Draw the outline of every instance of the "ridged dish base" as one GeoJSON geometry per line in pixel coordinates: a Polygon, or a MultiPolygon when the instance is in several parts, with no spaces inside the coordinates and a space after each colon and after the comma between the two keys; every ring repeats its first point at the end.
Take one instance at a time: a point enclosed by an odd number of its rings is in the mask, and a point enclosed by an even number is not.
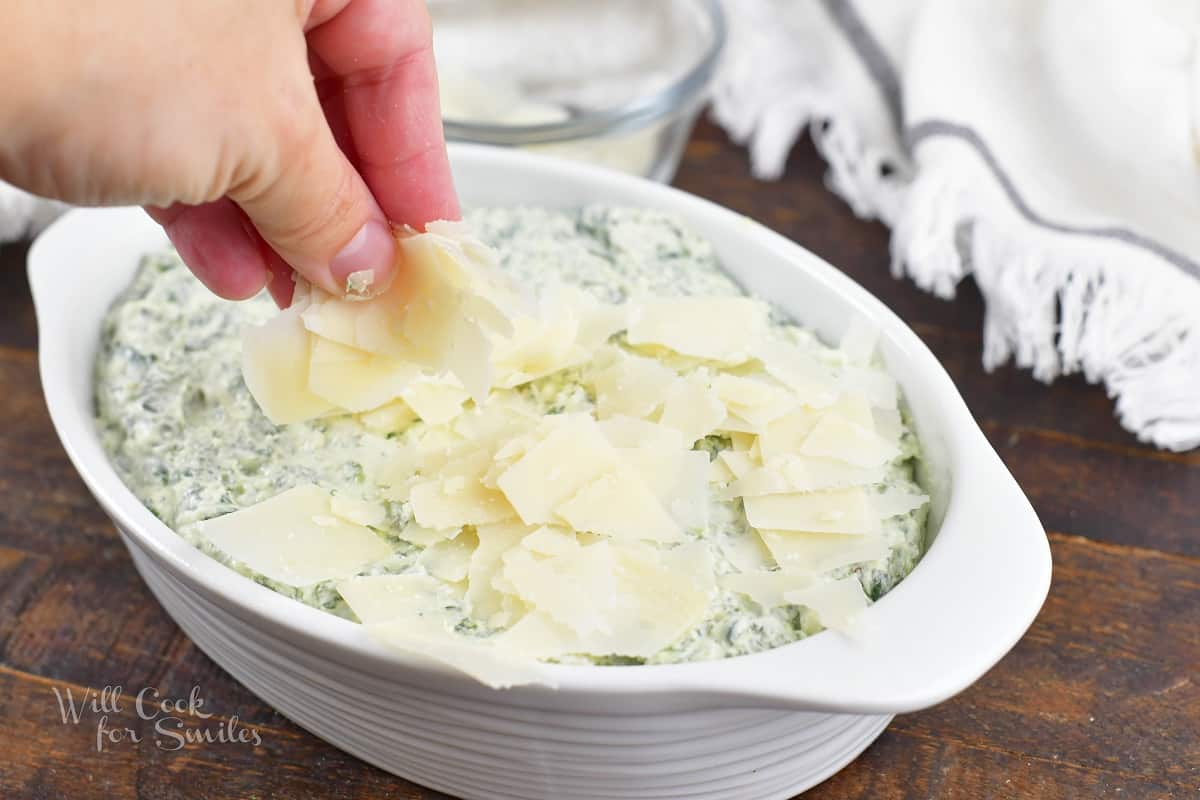
{"type": "Polygon", "coordinates": [[[765,800],[789,798],[824,780],[858,756],[887,727],[892,715],[855,715],[761,709],[713,709],[680,712],[656,707],[652,698],[634,713],[592,714],[493,704],[484,709],[431,694],[429,690],[350,669],[268,635],[181,582],[124,536],[144,582],[183,631],[211,658],[267,703],[313,734],[379,768],[437,790],[470,800],[600,800],[604,798],[635,798],[649,800],[765,800]]]}

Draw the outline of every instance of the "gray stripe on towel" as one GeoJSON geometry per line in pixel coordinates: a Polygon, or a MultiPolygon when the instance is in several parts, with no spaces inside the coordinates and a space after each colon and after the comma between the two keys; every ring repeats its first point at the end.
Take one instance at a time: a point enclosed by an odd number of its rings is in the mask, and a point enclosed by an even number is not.
{"type": "Polygon", "coordinates": [[[885,50],[865,24],[853,4],[847,0],[822,0],[823,6],[834,22],[851,44],[880,91],[891,116],[896,130],[901,130],[903,123],[901,86],[898,74],[885,50]]]}
{"type": "Polygon", "coordinates": [[[1064,224],[1047,219],[1029,205],[1021,195],[1008,173],[1003,168],[986,142],[972,127],[937,119],[923,121],[909,128],[905,133],[905,145],[910,152],[922,140],[938,136],[948,136],[960,139],[972,146],[993,174],[1012,204],[1029,222],[1056,232],[1114,240],[1145,249],[1179,268],[1193,277],[1200,278],[1200,264],[1177,251],[1134,231],[1116,226],[1088,226],[1064,224]]]}
{"type": "MultiPolygon", "coordinates": [[[[937,136],[955,137],[971,145],[993,174],[1012,204],[1028,222],[1055,232],[1119,241],[1155,254],[1195,278],[1200,278],[1200,263],[1157,241],[1131,230],[1117,226],[1086,226],[1061,223],[1047,219],[1029,205],[986,142],[973,128],[948,121],[935,119],[922,121],[904,131],[904,145],[910,152],[920,140],[937,136]]],[[[851,0],[822,0],[824,8],[860,58],[867,72],[877,85],[897,129],[903,129],[903,97],[899,76],[886,52],[864,22],[851,0]]]]}

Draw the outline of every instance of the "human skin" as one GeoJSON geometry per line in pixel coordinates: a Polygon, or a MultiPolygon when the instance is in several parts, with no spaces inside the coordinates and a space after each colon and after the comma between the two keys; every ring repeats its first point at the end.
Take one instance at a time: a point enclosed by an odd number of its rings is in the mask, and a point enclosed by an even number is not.
{"type": "Polygon", "coordinates": [[[33,193],[81,205],[142,205],[161,224],[189,267],[216,295],[242,300],[267,287],[280,305],[290,303],[293,269],[325,290],[342,295],[351,272],[373,271],[376,291],[389,283],[396,259],[391,223],[415,225],[459,215],[442,133],[428,14],[422,0],[61,0],[12,0],[5,4],[4,38],[0,43],[0,71],[11,78],[0,96],[0,177],[33,193]]]}

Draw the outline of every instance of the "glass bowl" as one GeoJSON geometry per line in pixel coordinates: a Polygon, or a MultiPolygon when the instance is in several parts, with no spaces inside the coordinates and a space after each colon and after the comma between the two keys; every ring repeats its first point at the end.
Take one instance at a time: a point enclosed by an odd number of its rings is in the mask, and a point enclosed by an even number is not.
{"type": "Polygon", "coordinates": [[[719,0],[430,0],[444,124],[448,140],[527,149],[601,165],[668,183],[672,178],[697,115],[706,100],[709,82],[725,42],[726,26],[719,0]]]}

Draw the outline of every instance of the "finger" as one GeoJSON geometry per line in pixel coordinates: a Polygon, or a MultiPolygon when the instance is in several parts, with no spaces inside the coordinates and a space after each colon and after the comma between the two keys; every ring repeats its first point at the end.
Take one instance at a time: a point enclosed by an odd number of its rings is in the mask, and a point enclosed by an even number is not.
{"type": "Polygon", "coordinates": [[[311,7],[305,12],[303,4],[300,8],[302,24],[306,33],[331,19],[342,11],[352,0],[312,0],[307,4],[311,7]]]}
{"type": "Polygon", "coordinates": [[[264,243],[263,248],[269,276],[266,287],[277,306],[282,309],[289,307],[292,303],[295,287],[295,271],[280,256],[264,243]]]}
{"type": "MultiPolygon", "coordinates": [[[[420,226],[434,219],[459,217],[459,207],[446,153],[442,127],[428,13],[420,0],[353,0],[331,18],[309,31],[309,44],[325,66],[341,78],[344,110],[362,175],[390,220],[420,226]]],[[[328,13],[319,3],[317,11],[328,13]]]]}
{"type": "Polygon", "coordinates": [[[249,175],[230,192],[230,197],[242,208],[268,245],[307,279],[330,292],[341,296],[348,288],[376,290],[390,282],[397,250],[388,222],[357,171],[338,146],[311,83],[295,94],[286,109],[276,109],[275,152],[255,163],[249,175]]]}
{"type": "Polygon", "coordinates": [[[323,64],[318,56],[310,51],[309,58],[310,69],[313,73],[317,94],[326,119],[338,145],[353,165],[358,169],[358,161],[347,119],[343,99],[341,79],[332,75],[328,67],[323,64]]]}
{"type": "Polygon", "coordinates": [[[257,235],[243,213],[229,200],[224,199],[209,203],[193,206],[178,204],[165,208],[147,207],[147,213],[162,225],[180,256],[201,282],[217,295],[230,300],[248,299],[258,293],[267,282],[268,272],[257,235]]]}

